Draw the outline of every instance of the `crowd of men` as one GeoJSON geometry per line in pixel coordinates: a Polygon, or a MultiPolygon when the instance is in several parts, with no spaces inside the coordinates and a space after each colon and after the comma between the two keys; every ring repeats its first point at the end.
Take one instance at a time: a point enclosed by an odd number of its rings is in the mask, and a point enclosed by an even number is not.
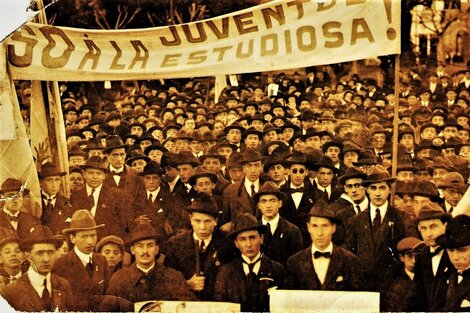
{"type": "MultiPolygon", "coordinates": [[[[23,311],[132,311],[136,302],[152,300],[218,301],[240,303],[242,311],[269,311],[269,289],[360,291],[379,291],[382,311],[468,311],[470,306],[470,216],[451,214],[468,188],[470,156],[469,113],[470,70],[449,74],[442,65],[425,73],[406,71],[402,72],[399,103],[395,103],[393,90],[372,79],[363,79],[356,75],[341,76],[330,67],[307,69],[306,74],[278,75],[268,82],[254,75],[225,90],[217,104],[202,80],[134,82],[106,91],[98,101],[88,99],[85,92],[63,82],[61,89],[70,168],[68,173],[59,170],[42,149],[38,149],[38,164],[42,198],[40,209],[36,209],[21,181],[11,177],[1,182],[0,243],[0,262],[1,294],[15,309],[23,311]],[[396,177],[392,177],[392,153],[393,109],[399,105],[398,160],[396,177]],[[70,185],[70,197],[60,194],[62,179],[67,173],[70,185]]],[[[19,88],[23,111],[27,111],[28,88],[19,88]]]]}

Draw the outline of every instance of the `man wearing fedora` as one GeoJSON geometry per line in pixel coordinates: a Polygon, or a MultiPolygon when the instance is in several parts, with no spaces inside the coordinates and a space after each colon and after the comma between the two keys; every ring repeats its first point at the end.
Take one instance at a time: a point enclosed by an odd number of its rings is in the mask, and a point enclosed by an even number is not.
{"type": "Polygon", "coordinates": [[[281,264],[274,261],[261,253],[261,246],[263,242],[263,236],[267,230],[266,226],[258,223],[255,217],[249,213],[241,213],[233,219],[233,230],[227,237],[234,242],[241,255],[230,262],[221,266],[216,277],[215,294],[215,300],[227,302],[240,303],[242,312],[264,312],[269,311],[269,301],[268,288],[284,288],[285,284],[285,269],[281,264]]]}
{"type": "Polygon", "coordinates": [[[94,252],[97,241],[97,229],[103,228],[104,224],[97,225],[90,211],[84,209],[75,211],[72,217],[69,227],[64,229],[63,233],[69,236],[69,240],[74,246],[72,250],[66,255],[59,258],[55,263],[53,272],[67,280],[71,286],[74,298],[74,306],[68,309],[79,311],[97,311],[105,293],[110,278],[110,274],[107,263],[106,258],[100,254],[94,252]]]}
{"type": "Polygon", "coordinates": [[[337,226],[341,221],[335,217],[334,212],[324,200],[319,200],[311,209],[306,223],[311,239],[312,244],[307,248],[298,252],[289,258],[287,262],[288,284],[288,289],[311,290],[333,290],[344,291],[359,290],[360,283],[360,279],[357,266],[358,261],[356,256],[347,250],[333,244],[332,239],[337,226]]]}
{"type": "Polygon", "coordinates": [[[182,184],[176,183],[173,193],[176,199],[180,201],[185,206],[190,205],[192,199],[197,195],[197,191],[193,188],[189,182],[190,177],[195,174],[196,169],[199,164],[199,160],[189,151],[181,151],[175,158],[173,164],[176,168],[178,170],[179,180],[182,184]]]}
{"type": "Polygon", "coordinates": [[[54,266],[54,254],[61,243],[54,237],[48,226],[38,225],[31,232],[28,237],[21,241],[21,250],[27,253],[30,264],[28,271],[17,280],[6,286],[2,290],[2,295],[15,310],[32,312],[45,311],[66,311],[74,309],[72,290],[70,285],[66,279],[56,274],[51,272],[54,266]]]}
{"type": "Polygon", "coordinates": [[[104,184],[105,176],[108,170],[103,159],[97,156],[93,156],[88,159],[83,167],[84,171],[85,185],[80,189],[71,195],[71,203],[74,211],[85,209],[89,210],[95,221],[100,224],[107,223],[107,228],[98,228],[98,237],[101,238],[108,235],[115,235],[121,238],[125,238],[129,231],[133,220],[133,211],[134,207],[128,207],[128,202],[125,201],[126,194],[120,193],[118,189],[104,184]]]}
{"type": "Polygon", "coordinates": [[[423,240],[427,246],[417,261],[416,281],[419,285],[424,297],[426,300],[426,310],[433,311],[438,311],[444,309],[447,286],[447,282],[450,273],[451,265],[447,252],[440,246],[436,240],[439,236],[445,233],[447,225],[451,219],[451,215],[445,212],[436,204],[430,201],[426,201],[422,206],[415,220],[419,232],[423,240]]]}
{"type": "Polygon", "coordinates": [[[275,183],[271,181],[267,181],[262,185],[260,189],[255,195],[254,200],[261,215],[259,223],[267,226],[268,228],[263,241],[262,250],[265,255],[275,261],[285,265],[289,257],[300,250],[304,247],[302,235],[299,228],[285,219],[284,217],[280,216],[279,212],[287,196],[279,189],[275,183]]]}
{"type": "Polygon", "coordinates": [[[72,215],[72,207],[69,199],[59,193],[61,185],[61,179],[66,173],[61,171],[52,163],[46,163],[41,166],[41,170],[39,174],[41,188],[42,210],[41,223],[49,227],[54,234],[60,233],[68,224],[72,215]]]}
{"type": "Polygon", "coordinates": [[[327,203],[331,204],[340,197],[343,192],[342,188],[335,187],[337,181],[336,177],[339,173],[339,169],[335,166],[331,158],[325,155],[318,160],[315,165],[316,171],[316,175],[313,186],[314,191],[314,195],[316,199],[324,199],[327,203]]]}
{"type": "Polygon", "coordinates": [[[106,145],[103,151],[109,163],[107,166],[107,170],[105,174],[105,178],[103,182],[103,186],[117,188],[121,195],[120,200],[127,207],[132,209],[137,199],[138,190],[144,189],[142,179],[135,170],[125,163],[126,155],[126,146],[118,135],[114,135],[106,137],[106,145]]]}
{"type": "Polygon", "coordinates": [[[208,301],[213,300],[215,279],[218,270],[221,265],[231,260],[235,257],[235,250],[232,245],[221,232],[217,230],[216,226],[219,215],[219,210],[211,197],[204,193],[199,193],[189,207],[185,208],[190,214],[190,218],[192,229],[191,231],[186,231],[171,238],[164,247],[163,252],[166,256],[164,264],[183,273],[188,284],[192,291],[195,292],[199,299],[208,301]]]}
{"type": "MultiPolygon", "coordinates": [[[[132,231],[125,245],[126,249],[135,257],[135,261],[132,265],[123,268],[115,273],[112,277],[107,290],[105,294],[115,296],[125,299],[130,302],[135,302],[149,300],[166,300],[193,301],[197,300],[196,296],[191,291],[182,273],[160,264],[155,260],[159,252],[159,242],[160,237],[150,224],[143,223],[136,226],[132,231]]],[[[127,311],[133,311],[132,305],[124,310],[127,311]]]]}
{"type": "Polygon", "coordinates": [[[377,291],[380,284],[384,268],[386,268],[394,262],[393,248],[396,240],[405,234],[404,214],[389,204],[389,198],[392,183],[396,181],[382,165],[376,165],[368,176],[367,180],[363,181],[362,184],[366,189],[370,202],[367,209],[354,216],[352,220],[346,236],[346,248],[356,254],[359,259],[361,274],[364,274],[364,290],[377,291]]]}
{"type": "Polygon", "coordinates": [[[445,211],[452,214],[454,208],[459,203],[463,196],[467,188],[463,177],[460,173],[456,172],[450,172],[445,174],[441,182],[438,186],[443,192],[444,198],[444,202],[442,206],[445,211]]]}
{"type": "Polygon", "coordinates": [[[445,234],[437,238],[437,242],[446,249],[453,267],[449,276],[448,285],[446,296],[445,307],[445,311],[464,312],[470,311],[470,217],[467,215],[457,215],[449,222],[445,234]]]}
{"type": "Polygon", "coordinates": [[[23,253],[20,248],[20,240],[16,232],[9,228],[0,227],[0,289],[5,285],[17,280],[21,277],[23,273],[22,269],[23,253]]]}
{"type": "Polygon", "coordinates": [[[217,149],[212,148],[202,156],[199,159],[202,168],[217,175],[217,180],[213,189],[213,194],[222,196],[224,189],[231,183],[222,175],[222,167],[226,165],[226,160],[225,156],[219,155],[216,150],[217,149]]]}
{"type": "Polygon", "coordinates": [[[0,213],[0,227],[4,227],[15,231],[20,239],[24,239],[28,237],[31,229],[40,224],[40,220],[30,214],[23,211],[24,196],[29,194],[29,190],[24,188],[20,180],[9,178],[2,183],[0,190],[0,206],[2,207],[0,213]]]}

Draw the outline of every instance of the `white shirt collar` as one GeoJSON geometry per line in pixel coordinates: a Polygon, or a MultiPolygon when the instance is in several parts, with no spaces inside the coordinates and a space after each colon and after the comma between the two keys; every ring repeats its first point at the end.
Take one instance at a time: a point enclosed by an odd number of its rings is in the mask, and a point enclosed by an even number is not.
{"type": "Polygon", "coordinates": [[[147,197],[148,199],[149,195],[152,195],[152,199],[155,200],[157,197],[161,189],[161,187],[158,187],[157,189],[151,192],[147,190],[147,197]]]}
{"type": "Polygon", "coordinates": [[[265,219],[264,215],[261,220],[263,225],[266,225],[268,222],[270,225],[270,229],[272,234],[274,234],[274,233],[277,228],[279,223],[280,217],[279,212],[273,219],[269,221],[265,219]]]}
{"type": "Polygon", "coordinates": [[[102,184],[95,188],[90,187],[88,184],[85,184],[86,188],[87,195],[91,195],[92,189],[96,190],[95,191],[93,195],[95,195],[93,196],[99,195],[100,192],[102,187],[102,184]]]}
{"type": "MultiPolygon", "coordinates": [[[[246,189],[248,192],[249,194],[251,191],[251,185],[253,184],[255,186],[255,190],[256,192],[259,191],[260,183],[259,178],[253,182],[249,180],[245,177],[244,180],[244,185],[246,189]]],[[[252,194],[251,196],[253,196],[252,194]]]]}
{"type": "Polygon", "coordinates": [[[52,201],[56,199],[57,195],[58,194],[54,195],[50,195],[46,193],[46,192],[42,190],[41,192],[42,194],[46,200],[51,199],[52,201]]]}
{"type": "Polygon", "coordinates": [[[370,207],[370,212],[371,220],[373,221],[376,214],[376,209],[378,208],[380,212],[381,216],[381,222],[383,222],[385,215],[387,211],[388,205],[388,199],[384,204],[379,207],[374,206],[371,202],[370,207]]]}
{"type": "Polygon", "coordinates": [[[199,242],[204,241],[204,246],[207,248],[210,243],[212,238],[212,234],[206,239],[204,240],[200,239],[194,231],[193,232],[193,238],[194,240],[198,240],[199,242]]]}
{"type": "Polygon", "coordinates": [[[260,257],[261,259],[261,252],[259,252],[255,257],[252,262],[252,260],[251,260],[246,256],[242,254],[241,256],[244,261],[248,264],[255,263],[257,262],[260,257]]]}
{"type": "Polygon", "coordinates": [[[331,241],[330,244],[328,246],[325,250],[321,250],[316,247],[315,244],[312,243],[311,249],[312,255],[317,251],[322,252],[328,252],[333,253],[333,244],[331,241]]]}
{"type": "Polygon", "coordinates": [[[6,214],[14,217],[18,217],[19,213],[21,212],[19,211],[18,211],[14,214],[9,210],[5,208],[3,210],[6,214]]]}
{"type": "Polygon", "coordinates": [[[120,173],[124,171],[124,166],[122,166],[122,167],[118,169],[114,168],[110,163],[109,167],[110,165],[110,171],[120,173]]]}
{"type": "Polygon", "coordinates": [[[146,274],[148,274],[155,266],[155,261],[149,268],[145,269],[141,267],[136,263],[136,267],[141,271],[146,274]]]}
{"type": "Polygon", "coordinates": [[[45,278],[47,280],[46,282],[48,290],[51,293],[52,288],[51,283],[51,275],[50,271],[46,276],[40,274],[33,269],[33,266],[30,266],[27,273],[29,279],[33,287],[41,297],[43,295],[42,294],[44,286],[44,282],[45,278]]]}
{"type": "Polygon", "coordinates": [[[74,250],[77,255],[84,265],[85,267],[92,259],[92,253],[88,254],[86,254],[82,252],[75,246],[74,245],[74,250]]]}

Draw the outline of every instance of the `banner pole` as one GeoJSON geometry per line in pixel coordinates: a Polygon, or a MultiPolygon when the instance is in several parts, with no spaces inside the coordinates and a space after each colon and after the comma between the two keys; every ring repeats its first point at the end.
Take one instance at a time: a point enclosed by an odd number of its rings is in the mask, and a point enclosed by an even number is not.
{"type": "MultiPolygon", "coordinates": [[[[399,113],[399,84],[400,62],[400,55],[396,53],[395,58],[394,85],[394,114],[393,125],[392,148],[392,174],[391,172],[392,177],[396,177],[397,173],[398,151],[398,135],[399,113]]],[[[394,184],[391,191],[391,205],[394,206],[395,187],[396,185],[394,184]]]]}

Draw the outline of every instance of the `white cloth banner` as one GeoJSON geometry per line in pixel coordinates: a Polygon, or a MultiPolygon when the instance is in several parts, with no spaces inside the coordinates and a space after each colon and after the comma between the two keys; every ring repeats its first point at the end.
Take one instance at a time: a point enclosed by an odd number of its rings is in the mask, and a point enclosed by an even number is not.
{"type": "Polygon", "coordinates": [[[216,75],[278,70],[349,61],[384,55],[400,53],[400,1],[384,0],[298,0],[292,1],[276,0],[258,6],[211,19],[185,24],[154,28],[127,30],[94,30],[59,27],[28,23],[7,38],[9,66],[13,79],[74,81],[173,78],[216,75]]]}

